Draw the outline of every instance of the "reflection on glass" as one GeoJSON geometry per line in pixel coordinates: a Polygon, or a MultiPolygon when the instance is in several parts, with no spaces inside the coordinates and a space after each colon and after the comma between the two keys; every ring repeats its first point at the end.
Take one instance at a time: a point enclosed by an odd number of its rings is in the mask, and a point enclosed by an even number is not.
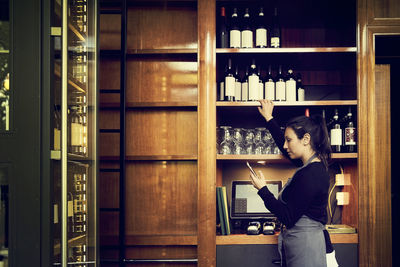
{"type": "Polygon", "coordinates": [[[8,266],[8,231],[9,205],[8,190],[9,192],[8,179],[8,166],[0,166],[0,266],[8,266]]]}
{"type": "Polygon", "coordinates": [[[53,168],[54,182],[53,206],[54,212],[54,246],[53,265],[85,267],[96,266],[96,201],[96,178],[96,95],[96,24],[96,0],[70,0],[66,1],[54,0],[54,12],[52,20],[52,27],[62,27],[62,3],[68,7],[67,18],[67,27],[68,33],[66,38],[54,37],[52,44],[54,54],[53,63],[54,69],[52,129],[53,168]],[[67,76],[62,78],[63,70],[67,70],[67,76]],[[65,148],[60,140],[67,140],[65,148]]]}
{"type": "Polygon", "coordinates": [[[10,111],[9,107],[10,99],[10,86],[9,63],[9,33],[10,29],[9,20],[9,1],[1,1],[0,4],[0,131],[9,130],[10,126],[10,111]]]}

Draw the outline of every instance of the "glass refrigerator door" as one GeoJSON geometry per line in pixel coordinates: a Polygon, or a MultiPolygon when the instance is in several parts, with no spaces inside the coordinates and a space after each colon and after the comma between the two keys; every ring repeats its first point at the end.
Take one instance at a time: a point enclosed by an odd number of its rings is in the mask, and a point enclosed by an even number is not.
{"type": "Polygon", "coordinates": [[[97,150],[97,89],[97,8],[95,0],[55,0],[53,4],[54,12],[52,19],[52,27],[54,59],[53,66],[54,74],[52,96],[54,103],[53,109],[52,158],[54,189],[53,205],[54,217],[54,250],[53,265],[70,266],[97,266],[97,228],[96,224],[97,210],[96,204],[97,150]]]}

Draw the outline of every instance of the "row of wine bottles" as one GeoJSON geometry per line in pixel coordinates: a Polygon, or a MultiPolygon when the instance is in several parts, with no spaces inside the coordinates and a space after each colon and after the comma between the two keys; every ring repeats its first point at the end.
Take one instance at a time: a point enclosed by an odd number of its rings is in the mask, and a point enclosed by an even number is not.
{"type": "Polygon", "coordinates": [[[226,48],[251,48],[256,47],[261,48],[270,47],[277,48],[281,46],[281,33],[278,15],[278,10],[275,6],[271,15],[271,22],[269,28],[267,25],[267,19],[265,15],[264,8],[260,7],[258,10],[257,15],[251,15],[249,7],[243,10],[243,15],[239,13],[238,8],[234,7],[231,15],[228,20],[225,7],[221,7],[218,19],[218,29],[217,38],[218,42],[217,47],[226,48]]]}
{"type": "Polygon", "coordinates": [[[69,11],[71,20],[73,24],[77,26],[80,32],[85,33],[87,32],[87,6],[86,1],[80,0],[73,0],[72,2],[71,0],[69,11]]]}
{"type": "Polygon", "coordinates": [[[257,66],[255,60],[253,59],[249,69],[247,66],[244,78],[240,78],[238,66],[237,64],[234,72],[232,65],[232,61],[229,57],[224,77],[219,83],[219,92],[218,101],[254,101],[262,99],[266,99],[276,101],[305,101],[305,90],[302,84],[301,77],[299,73],[295,76],[292,69],[288,69],[286,76],[282,72],[282,66],[280,66],[276,77],[272,77],[272,68],[270,64],[266,77],[262,77],[261,72],[261,68],[257,66]]]}
{"type": "Polygon", "coordinates": [[[332,118],[327,120],[325,117],[325,110],[322,111],[322,115],[326,120],[326,122],[330,137],[330,143],[332,148],[332,152],[339,153],[347,152],[349,153],[353,153],[357,151],[356,130],[355,122],[352,111],[351,107],[349,105],[347,114],[340,116],[337,108],[335,108],[332,118]]]}

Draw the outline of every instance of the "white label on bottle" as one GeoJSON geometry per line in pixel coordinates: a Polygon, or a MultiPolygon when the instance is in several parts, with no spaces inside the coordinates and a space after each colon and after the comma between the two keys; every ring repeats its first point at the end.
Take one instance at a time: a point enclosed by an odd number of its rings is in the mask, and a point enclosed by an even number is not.
{"type": "Polygon", "coordinates": [[[225,76],[225,96],[235,96],[235,79],[236,78],[227,76],[226,78],[225,76]]]}
{"type": "Polygon", "coordinates": [[[83,138],[82,136],[83,132],[82,125],[78,123],[71,123],[71,146],[80,146],[83,142],[83,138]]]}
{"type": "Polygon", "coordinates": [[[259,77],[256,75],[250,75],[248,79],[249,79],[249,99],[250,101],[254,100],[258,100],[259,92],[258,94],[259,86],[259,77]]]}
{"type": "Polygon", "coordinates": [[[241,34],[239,30],[231,30],[230,33],[230,47],[233,48],[240,48],[241,46],[241,34]]]}
{"type": "Polygon", "coordinates": [[[298,101],[305,101],[305,90],[303,88],[299,88],[298,91],[298,101]]]}
{"type": "Polygon", "coordinates": [[[223,80],[221,83],[220,81],[220,89],[219,96],[219,100],[222,101],[224,100],[224,96],[225,84],[223,80]]]}
{"type": "Polygon", "coordinates": [[[241,82],[236,81],[235,84],[235,99],[236,101],[240,101],[242,100],[241,97],[241,82]]]}
{"type": "Polygon", "coordinates": [[[279,101],[286,101],[286,85],[284,81],[279,81],[277,82],[276,83],[276,100],[279,101]]]}
{"type": "Polygon", "coordinates": [[[256,30],[256,46],[259,47],[267,47],[267,30],[261,28],[256,30]]]}
{"type": "Polygon", "coordinates": [[[73,202],[72,200],[71,200],[67,202],[67,215],[68,217],[72,217],[74,215],[73,202]]]}
{"type": "Polygon", "coordinates": [[[331,129],[330,133],[331,135],[331,144],[332,146],[337,145],[342,145],[342,129],[331,129]]]}
{"type": "Polygon", "coordinates": [[[280,45],[280,38],[278,37],[271,37],[271,47],[278,48],[280,45]]]}
{"type": "Polygon", "coordinates": [[[267,81],[269,82],[265,82],[265,99],[270,100],[275,100],[275,83],[272,81],[267,81]]]}
{"type": "Polygon", "coordinates": [[[54,218],[54,224],[57,224],[59,221],[58,209],[58,205],[56,204],[54,204],[53,206],[53,210],[54,216],[53,214],[54,218]]]}
{"type": "Polygon", "coordinates": [[[264,98],[264,85],[262,81],[260,79],[259,83],[258,98],[256,99],[260,100],[264,98]]]}
{"type": "Polygon", "coordinates": [[[242,101],[246,101],[250,100],[248,98],[248,82],[244,82],[243,84],[242,82],[242,101]]]}
{"type": "Polygon", "coordinates": [[[286,81],[286,101],[296,101],[296,82],[297,81],[289,79],[291,80],[286,81]]]}
{"type": "Polygon", "coordinates": [[[241,32],[241,44],[242,48],[252,48],[253,46],[253,32],[249,30],[245,30],[241,32]]]}
{"type": "Polygon", "coordinates": [[[348,127],[346,128],[345,129],[345,145],[356,145],[355,136],[355,128],[353,127],[348,127]]]}
{"type": "Polygon", "coordinates": [[[61,140],[60,137],[60,130],[56,128],[54,128],[54,150],[59,150],[61,149],[60,140],[61,140]]]}

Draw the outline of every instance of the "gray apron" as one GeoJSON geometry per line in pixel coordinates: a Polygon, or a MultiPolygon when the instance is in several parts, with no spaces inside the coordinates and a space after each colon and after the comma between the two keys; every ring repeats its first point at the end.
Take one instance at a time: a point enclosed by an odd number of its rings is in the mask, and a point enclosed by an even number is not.
{"type": "MultiPolygon", "coordinates": [[[[278,248],[281,258],[281,265],[282,267],[285,260],[287,267],[327,267],[326,249],[325,240],[323,232],[324,228],[325,228],[323,224],[308,217],[303,215],[292,228],[288,229],[283,227],[278,238],[278,248]]],[[[292,180],[290,178],[279,194],[278,200],[286,204],[282,197],[282,193],[292,180]]],[[[313,159],[318,156],[314,155],[301,167],[296,170],[297,172],[308,165],[313,159]]]]}

